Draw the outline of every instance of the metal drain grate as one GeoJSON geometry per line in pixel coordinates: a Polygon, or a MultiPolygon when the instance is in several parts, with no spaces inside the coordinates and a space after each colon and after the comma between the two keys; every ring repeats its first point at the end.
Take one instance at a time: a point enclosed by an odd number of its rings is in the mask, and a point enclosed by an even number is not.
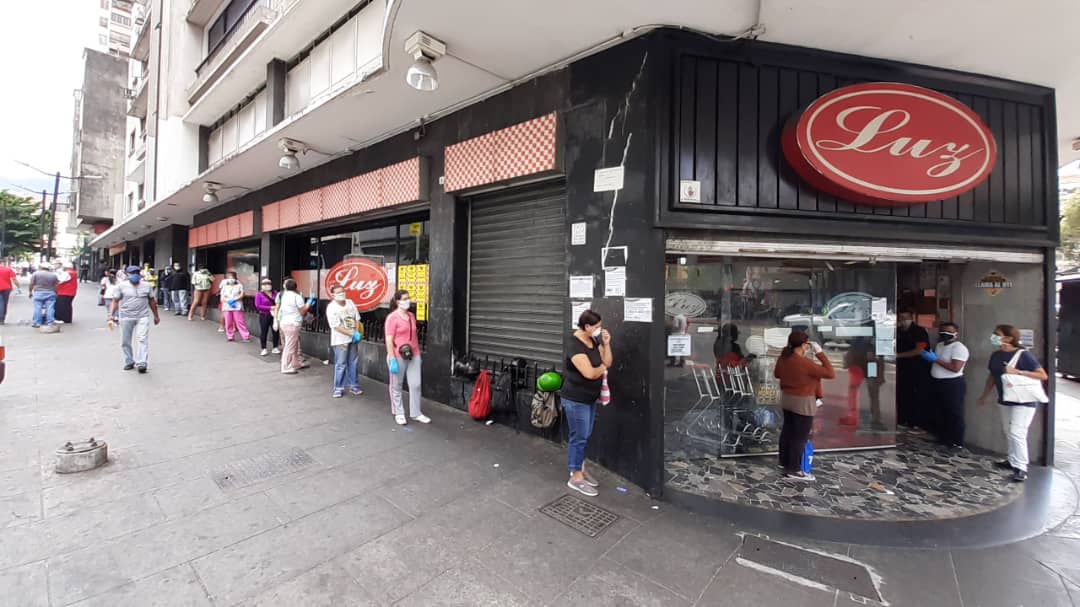
{"type": "Polygon", "coordinates": [[[290,473],[304,468],[314,463],[310,455],[300,448],[292,448],[287,450],[271,451],[247,458],[233,461],[218,469],[212,471],[211,476],[215,483],[223,490],[243,488],[274,477],[290,473]]]}
{"type": "Polygon", "coordinates": [[[590,537],[595,538],[618,520],[619,516],[609,511],[570,495],[564,495],[539,509],[540,512],[590,537]]]}

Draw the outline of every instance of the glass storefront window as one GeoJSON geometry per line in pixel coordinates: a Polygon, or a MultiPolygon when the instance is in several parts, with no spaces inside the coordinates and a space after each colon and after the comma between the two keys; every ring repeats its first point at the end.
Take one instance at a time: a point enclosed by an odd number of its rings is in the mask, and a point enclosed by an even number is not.
{"type": "Polygon", "coordinates": [[[776,359],[792,330],[805,331],[822,346],[836,370],[836,378],[822,382],[821,403],[815,418],[813,439],[816,451],[894,446],[895,442],[895,311],[896,269],[891,263],[671,255],[667,256],[665,305],[669,355],[689,351],[689,356],[669,356],[665,376],[666,401],[665,444],[670,457],[717,457],[775,453],[782,419],[779,386],[773,374],[776,359]]]}
{"type": "MultiPolygon", "coordinates": [[[[407,267],[412,269],[406,278],[411,291],[423,291],[423,302],[426,307],[426,284],[422,289],[416,281],[417,266],[428,264],[428,221],[400,223],[382,227],[351,231],[319,237],[285,237],[284,255],[287,274],[296,280],[303,295],[315,294],[319,299],[319,307],[312,324],[304,329],[320,332],[328,332],[325,316],[325,306],[330,297],[323,287],[326,271],[349,256],[365,256],[383,264],[391,283],[386,299],[380,307],[360,314],[366,341],[384,342],[383,326],[389,307],[390,298],[398,285],[399,269],[407,267]]],[[[424,345],[427,325],[425,308],[412,310],[417,314],[420,343],[424,345]]],[[[420,303],[414,292],[413,299],[420,303]]]]}

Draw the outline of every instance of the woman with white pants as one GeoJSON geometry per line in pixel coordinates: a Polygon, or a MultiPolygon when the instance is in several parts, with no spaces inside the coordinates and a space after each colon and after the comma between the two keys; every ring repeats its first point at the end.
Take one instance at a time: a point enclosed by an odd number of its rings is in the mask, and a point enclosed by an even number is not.
{"type": "Polygon", "coordinates": [[[1020,375],[1041,381],[1048,381],[1048,375],[1034,356],[1027,352],[1021,344],[1020,333],[1016,327],[1005,324],[996,326],[990,342],[997,349],[991,356],[988,366],[989,372],[982,395],[976,403],[982,408],[993,389],[997,390],[1003,428],[1008,444],[1008,459],[994,464],[999,468],[1012,471],[1012,479],[1016,482],[1024,482],[1027,478],[1028,463],[1027,432],[1037,410],[1039,402],[1010,402],[1005,400],[1002,379],[1003,374],[1020,375]]]}
{"type": "Polygon", "coordinates": [[[398,425],[407,424],[402,399],[402,384],[407,380],[409,388],[409,416],[412,420],[425,424],[432,422],[421,410],[421,368],[422,364],[418,339],[416,318],[410,310],[411,302],[408,291],[398,289],[393,296],[392,309],[385,322],[384,331],[387,348],[387,361],[391,371],[390,384],[390,392],[392,412],[398,425]]]}

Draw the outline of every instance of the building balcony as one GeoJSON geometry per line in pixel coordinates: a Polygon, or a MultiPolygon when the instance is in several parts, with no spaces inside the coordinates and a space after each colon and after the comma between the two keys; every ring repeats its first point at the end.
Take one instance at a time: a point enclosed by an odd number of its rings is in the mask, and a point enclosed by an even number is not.
{"type": "Polygon", "coordinates": [[[270,7],[260,5],[252,8],[237,25],[224,43],[205,59],[196,69],[196,79],[187,89],[189,103],[194,104],[220,79],[272,24],[278,18],[278,12],[270,7]]]}
{"type": "Polygon", "coordinates": [[[147,114],[148,98],[148,88],[147,84],[148,80],[145,76],[139,78],[135,81],[134,86],[130,91],[130,99],[127,114],[137,118],[145,118],[147,114]]]}
{"type": "Polygon", "coordinates": [[[150,27],[150,20],[148,16],[144,16],[140,24],[137,19],[134,25],[134,33],[135,37],[132,43],[130,54],[131,58],[141,61],[147,61],[149,57],[150,47],[149,35],[150,27]]]}
{"type": "Polygon", "coordinates": [[[219,13],[220,7],[228,2],[227,0],[191,0],[190,6],[186,17],[187,21],[192,24],[201,27],[205,27],[210,22],[212,17],[219,13]]]}
{"type": "MultiPolygon", "coordinates": [[[[183,120],[189,124],[211,125],[266,81],[266,64],[278,57],[294,57],[356,5],[356,0],[264,0],[250,10],[229,34],[225,42],[204,60],[196,71],[196,78],[187,89],[188,99],[191,106],[183,120]]],[[[375,2],[363,10],[376,10],[375,2]]]]}

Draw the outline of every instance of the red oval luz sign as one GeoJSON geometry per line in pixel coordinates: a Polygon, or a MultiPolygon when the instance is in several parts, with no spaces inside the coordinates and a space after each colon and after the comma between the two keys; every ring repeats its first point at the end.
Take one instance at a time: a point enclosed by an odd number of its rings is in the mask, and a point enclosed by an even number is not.
{"type": "Polygon", "coordinates": [[[353,258],[344,260],[331,268],[327,274],[324,284],[327,292],[334,286],[339,285],[343,286],[348,297],[356,306],[359,312],[364,312],[377,308],[385,297],[389,287],[389,279],[384,269],[378,264],[366,258],[353,258]]]}
{"type": "Polygon", "coordinates": [[[986,179],[995,163],[997,148],[992,132],[971,109],[952,98],[932,90],[907,84],[878,82],[854,85],[835,90],[817,99],[800,114],[791,118],[783,129],[782,148],[788,161],[803,179],[818,189],[848,200],[869,204],[895,206],[929,202],[952,197],[971,189],[986,179]]]}

